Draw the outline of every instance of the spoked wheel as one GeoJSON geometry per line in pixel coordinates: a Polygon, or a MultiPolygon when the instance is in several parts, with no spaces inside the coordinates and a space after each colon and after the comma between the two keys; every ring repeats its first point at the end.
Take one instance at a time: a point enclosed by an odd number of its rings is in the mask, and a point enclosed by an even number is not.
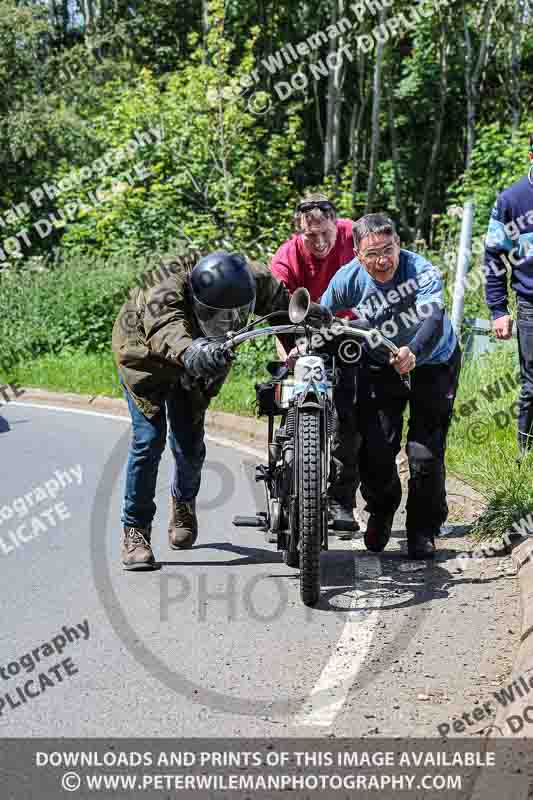
{"type": "Polygon", "coordinates": [[[320,428],[321,418],[319,410],[303,409],[299,412],[298,425],[298,509],[300,556],[300,594],[304,604],[309,606],[316,605],[320,595],[320,560],[322,533],[322,520],[323,516],[321,506],[322,482],[322,461],[320,428]]]}

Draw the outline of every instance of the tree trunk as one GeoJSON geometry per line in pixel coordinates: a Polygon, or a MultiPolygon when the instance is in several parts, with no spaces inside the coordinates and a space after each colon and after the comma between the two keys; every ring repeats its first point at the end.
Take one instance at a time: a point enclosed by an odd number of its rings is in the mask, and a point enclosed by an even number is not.
{"type": "MultiPolygon", "coordinates": [[[[373,210],[377,181],[377,167],[379,158],[380,142],[381,138],[380,131],[381,85],[383,54],[384,44],[380,41],[377,45],[373,84],[372,132],[371,135],[371,146],[369,172],[367,188],[367,200],[365,210],[365,214],[369,213],[373,210]]],[[[385,12],[382,6],[379,13],[379,18],[380,26],[384,24],[385,16],[385,12]]]]}
{"type": "Polygon", "coordinates": [[[522,32],[527,6],[524,0],[515,0],[512,35],[511,42],[511,58],[510,73],[512,121],[513,132],[517,131],[520,124],[521,112],[521,68],[522,32]]]}
{"type": "Polygon", "coordinates": [[[467,132],[466,169],[470,167],[476,136],[475,128],[477,119],[477,111],[479,103],[482,74],[486,64],[493,19],[492,5],[496,0],[488,0],[480,14],[481,39],[477,59],[474,66],[475,56],[469,29],[469,21],[466,11],[466,7],[463,7],[465,56],[465,82],[467,105],[467,132]]]}
{"type": "Polygon", "coordinates": [[[209,31],[209,0],[202,0],[202,23],[203,45],[203,54],[202,59],[203,65],[207,63],[208,44],[207,39],[209,31]]]}
{"type": "Polygon", "coordinates": [[[70,19],[69,12],[69,4],[68,0],[62,0],[62,15],[63,35],[65,42],[68,37],[68,31],[70,19]]]}
{"type": "Polygon", "coordinates": [[[356,212],[356,195],[358,191],[358,183],[360,171],[359,165],[361,158],[361,129],[371,93],[366,91],[366,55],[362,51],[360,57],[358,52],[358,64],[359,80],[358,84],[359,96],[359,104],[354,103],[350,124],[350,141],[352,173],[351,186],[352,208],[354,216],[356,212]]]}
{"type": "Polygon", "coordinates": [[[393,87],[394,83],[391,74],[391,79],[386,82],[386,86],[388,117],[388,123],[391,146],[391,153],[392,157],[396,205],[400,213],[400,217],[403,235],[409,242],[413,239],[411,228],[409,224],[407,212],[402,193],[401,180],[399,169],[400,158],[395,125],[395,116],[394,93],[393,87]]]}
{"type": "Polygon", "coordinates": [[[430,192],[435,183],[435,176],[438,158],[440,151],[445,117],[446,99],[448,87],[449,64],[448,57],[450,48],[447,21],[444,20],[441,27],[440,78],[440,98],[439,107],[435,119],[435,125],[432,139],[433,143],[430,158],[427,167],[425,184],[416,224],[416,238],[424,238],[424,234],[428,219],[430,192]]]}
{"type": "MultiPolygon", "coordinates": [[[[324,177],[334,173],[338,179],[338,169],[340,157],[340,142],[341,120],[343,99],[342,90],[345,73],[345,63],[342,51],[345,41],[343,35],[330,40],[329,56],[330,63],[334,64],[334,68],[330,68],[328,78],[328,86],[324,160],[324,177]]],[[[336,24],[344,15],[344,0],[332,0],[333,5],[332,24],[336,24]]]]}
{"type": "Polygon", "coordinates": [[[321,113],[320,98],[320,94],[318,90],[318,82],[316,78],[313,78],[313,89],[315,112],[315,116],[319,138],[324,148],[325,153],[325,141],[324,130],[322,122],[321,113]]]}

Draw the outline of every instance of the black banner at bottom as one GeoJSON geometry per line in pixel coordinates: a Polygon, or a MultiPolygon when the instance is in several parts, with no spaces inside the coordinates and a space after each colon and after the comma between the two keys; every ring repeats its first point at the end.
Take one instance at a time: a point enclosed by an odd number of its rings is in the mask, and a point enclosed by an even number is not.
{"type": "Polygon", "coordinates": [[[44,739],[0,739],[0,783],[2,800],[60,800],[64,798],[191,798],[236,798],[250,800],[276,797],[292,799],[322,797],[344,800],[356,798],[422,798],[426,800],[527,800],[533,781],[533,741],[499,738],[478,740],[456,739],[445,741],[434,739],[174,739],[44,739]]]}

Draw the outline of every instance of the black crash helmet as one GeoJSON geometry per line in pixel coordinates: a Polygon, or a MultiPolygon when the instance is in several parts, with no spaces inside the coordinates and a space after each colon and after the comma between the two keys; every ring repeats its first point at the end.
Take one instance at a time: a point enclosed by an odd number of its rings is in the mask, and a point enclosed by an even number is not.
{"type": "Polygon", "coordinates": [[[247,325],[255,308],[256,294],[255,278],[244,257],[238,254],[225,251],[216,251],[200,259],[191,272],[191,285],[194,311],[200,327],[206,337],[221,337],[230,331],[236,331],[247,325]]]}

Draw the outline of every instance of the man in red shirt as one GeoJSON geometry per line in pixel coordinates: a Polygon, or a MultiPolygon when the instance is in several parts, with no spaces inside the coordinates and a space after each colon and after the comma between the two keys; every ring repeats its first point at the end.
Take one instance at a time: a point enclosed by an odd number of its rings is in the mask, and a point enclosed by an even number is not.
{"type": "Polygon", "coordinates": [[[351,219],[337,218],[334,205],[322,194],[310,194],[298,206],[294,217],[295,235],[281,246],[273,257],[271,263],[271,272],[286,285],[290,293],[303,286],[308,289],[312,301],[318,302],[335,274],[341,267],[353,260],[354,254],[352,223],[351,219]]]}
{"type": "MultiPolygon", "coordinates": [[[[336,209],[326,196],[321,194],[307,194],[297,206],[294,218],[295,235],[281,246],[271,260],[271,272],[286,285],[291,295],[297,288],[304,287],[308,289],[312,301],[318,302],[338,270],[354,259],[353,222],[349,219],[337,218],[336,209]]],[[[344,366],[343,379],[336,391],[334,399],[337,419],[332,446],[332,453],[329,496],[329,510],[332,518],[346,524],[347,529],[358,529],[353,516],[355,497],[359,481],[357,458],[360,442],[354,405],[356,397],[356,369],[344,366]]],[[[288,354],[279,340],[277,344],[278,356],[285,361],[295,350],[288,354]]],[[[338,316],[354,316],[348,312],[338,316]]],[[[340,534],[340,538],[350,538],[346,535],[340,534]]]]}

